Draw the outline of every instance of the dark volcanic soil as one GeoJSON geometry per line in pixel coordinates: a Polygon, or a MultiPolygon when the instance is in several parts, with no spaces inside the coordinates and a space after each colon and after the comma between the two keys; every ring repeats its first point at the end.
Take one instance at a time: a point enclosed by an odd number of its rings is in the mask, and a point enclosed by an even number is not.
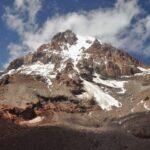
{"type": "Polygon", "coordinates": [[[124,133],[120,131],[111,131],[105,132],[101,134],[81,132],[79,132],[63,128],[55,127],[43,127],[41,128],[37,128],[27,131],[22,132],[18,135],[7,137],[6,139],[2,139],[0,142],[0,149],[3,150],[149,150],[150,146],[150,140],[146,139],[140,139],[124,133]]]}
{"type": "MultiPolygon", "coordinates": [[[[150,115],[143,113],[131,117],[130,115],[124,123],[125,118],[119,119],[123,121],[121,125],[112,125],[106,130],[98,129],[92,130],[80,129],[69,129],[65,127],[48,126],[36,127],[25,128],[5,122],[1,122],[0,130],[2,135],[4,136],[0,136],[0,150],[149,150],[150,146],[150,140],[149,136],[146,137],[142,136],[138,136],[131,132],[128,132],[129,127],[133,129],[136,125],[136,131],[138,131],[146,125],[148,127],[147,130],[148,132],[150,129],[149,119],[150,115]],[[139,127],[137,123],[141,123],[139,127]],[[145,121],[142,120],[144,116],[145,121]],[[147,119],[148,122],[146,122],[146,117],[147,119]],[[129,120],[129,125],[127,124],[129,120]],[[125,128],[123,129],[124,124],[125,128]],[[143,121],[143,125],[142,124],[143,121]]],[[[141,135],[145,133],[139,132],[141,135]]]]}

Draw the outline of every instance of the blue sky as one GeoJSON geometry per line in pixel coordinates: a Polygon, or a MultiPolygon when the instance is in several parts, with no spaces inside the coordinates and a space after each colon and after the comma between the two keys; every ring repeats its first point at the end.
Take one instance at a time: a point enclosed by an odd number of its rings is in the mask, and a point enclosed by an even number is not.
{"type": "Polygon", "coordinates": [[[0,70],[7,66],[9,62],[15,58],[26,54],[26,53],[35,51],[41,44],[49,42],[52,37],[55,33],[69,29],[73,30],[76,34],[84,35],[93,36],[99,39],[103,42],[108,42],[115,46],[123,49],[137,58],[150,65],[150,0],[0,0],[0,15],[1,13],[0,22],[0,70]]]}

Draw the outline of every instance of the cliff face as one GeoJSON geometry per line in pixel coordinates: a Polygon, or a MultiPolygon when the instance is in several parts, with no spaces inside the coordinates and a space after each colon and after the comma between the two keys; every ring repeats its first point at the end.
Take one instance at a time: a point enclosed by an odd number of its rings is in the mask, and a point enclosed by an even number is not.
{"type": "MultiPolygon", "coordinates": [[[[21,114],[29,108],[33,110],[46,109],[58,112],[68,112],[66,113],[82,112],[99,111],[100,114],[111,110],[110,116],[114,118],[117,111],[118,114],[128,115],[129,112],[136,111],[134,112],[149,110],[150,106],[149,100],[141,102],[141,99],[149,99],[150,96],[148,90],[150,88],[149,83],[149,79],[150,70],[148,69],[142,68],[143,64],[128,54],[108,44],[106,44],[92,37],[86,37],[75,35],[72,31],[68,30],[67,31],[56,34],[48,44],[44,44],[37,49],[34,53],[30,53],[24,57],[18,58],[11,62],[7,69],[5,71],[0,77],[0,104],[11,108],[19,108],[19,115],[22,116],[21,114]]],[[[106,113],[104,116],[108,117],[106,113]]]]}
{"type": "MultiPolygon", "coordinates": [[[[8,66],[7,71],[11,70],[12,69],[16,69],[23,65],[27,65],[32,64],[38,61],[45,64],[49,63],[49,62],[54,64],[56,70],[60,68],[61,63],[66,63],[64,64],[72,63],[72,66],[78,69],[83,73],[87,75],[91,74],[95,71],[100,74],[105,76],[112,77],[119,77],[122,75],[132,75],[141,71],[136,67],[141,65],[141,63],[137,60],[128,54],[108,44],[104,44],[97,40],[93,38],[76,36],[72,31],[68,30],[62,33],[59,33],[54,36],[49,44],[44,44],[40,47],[39,47],[35,53],[32,53],[20,58],[16,59],[10,63],[9,68],[8,66]]],[[[68,67],[68,65],[67,65],[63,67],[68,67]]]]}

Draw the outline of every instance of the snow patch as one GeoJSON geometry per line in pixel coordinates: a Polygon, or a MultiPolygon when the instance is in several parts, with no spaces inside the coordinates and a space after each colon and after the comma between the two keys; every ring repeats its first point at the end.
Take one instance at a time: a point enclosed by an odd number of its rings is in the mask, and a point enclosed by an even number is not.
{"type": "Polygon", "coordinates": [[[139,70],[143,72],[148,70],[150,69],[146,69],[142,67],[137,67],[139,70]]]}
{"type": "Polygon", "coordinates": [[[150,108],[146,105],[148,104],[144,103],[144,108],[149,111],[150,111],[150,108]]]}
{"type": "Polygon", "coordinates": [[[52,84],[51,79],[53,79],[57,76],[54,74],[53,75],[53,70],[55,66],[55,65],[51,63],[45,64],[44,64],[40,62],[37,62],[31,65],[26,65],[26,66],[24,65],[17,69],[17,72],[19,72],[23,74],[32,75],[39,75],[43,77],[44,77],[44,80],[45,78],[47,84],[49,85],[47,86],[51,86],[52,84]]]}
{"type": "Polygon", "coordinates": [[[90,95],[95,98],[95,100],[102,109],[105,110],[109,111],[113,109],[112,108],[113,106],[117,107],[121,107],[122,105],[120,102],[108,94],[104,93],[98,86],[92,83],[85,80],[83,80],[83,82],[85,89],[89,94],[90,95]]]}
{"type": "Polygon", "coordinates": [[[33,119],[28,121],[29,124],[34,124],[40,122],[45,118],[43,117],[39,116],[33,119]]]}
{"type": "Polygon", "coordinates": [[[126,90],[124,87],[124,83],[125,85],[126,81],[122,81],[112,80],[107,80],[101,79],[99,75],[96,73],[94,74],[95,78],[93,78],[93,81],[96,83],[102,84],[108,86],[109,87],[121,89],[122,90],[117,93],[121,94],[123,94],[127,91],[126,90]]]}
{"type": "Polygon", "coordinates": [[[7,75],[11,75],[15,73],[16,71],[17,70],[14,69],[10,70],[6,73],[1,75],[0,78],[1,79],[5,76],[7,75]]]}
{"type": "Polygon", "coordinates": [[[130,78],[136,76],[142,76],[149,75],[150,73],[150,68],[148,69],[141,67],[136,67],[141,71],[143,71],[141,73],[137,73],[133,75],[127,76],[121,76],[121,78],[130,78]]]}
{"type": "Polygon", "coordinates": [[[2,75],[1,78],[2,78],[7,75],[11,75],[17,73],[19,73],[29,75],[39,75],[45,79],[48,86],[48,87],[52,85],[52,81],[50,81],[56,77],[56,74],[53,73],[53,68],[54,70],[55,65],[50,62],[51,63],[45,64],[44,64],[40,62],[37,62],[31,65],[23,65],[17,69],[13,69],[8,71],[7,73],[2,75]]]}
{"type": "Polygon", "coordinates": [[[76,95],[76,97],[82,100],[85,99],[89,99],[87,100],[92,99],[92,96],[87,92],[85,92],[79,95],[76,95]]]}
{"type": "MultiPolygon", "coordinates": [[[[84,58],[84,50],[89,48],[91,46],[95,39],[91,37],[87,37],[77,36],[78,41],[77,39],[76,44],[72,45],[70,45],[68,44],[64,46],[64,45],[60,48],[62,48],[61,55],[63,59],[61,63],[63,64],[66,60],[71,59],[73,62],[74,68],[78,73],[79,71],[76,66],[79,60],[82,59],[83,56],[84,58]],[[91,41],[92,42],[87,42],[87,41],[91,41]]],[[[88,55],[85,56],[87,58],[90,56],[88,55]]]]}
{"type": "Polygon", "coordinates": [[[69,49],[68,54],[70,59],[71,58],[74,62],[77,61],[80,56],[80,54],[81,56],[84,50],[85,49],[89,48],[92,44],[94,40],[95,39],[91,37],[87,37],[77,36],[77,40],[78,39],[76,44],[75,45],[71,45],[68,49],[69,49]],[[93,41],[91,43],[85,42],[88,40],[93,41]]]}
{"type": "Polygon", "coordinates": [[[44,117],[39,116],[33,119],[28,121],[24,121],[20,122],[21,125],[30,124],[35,124],[40,122],[44,120],[44,117]]]}
{"type": "Polygon", "coordinates": [[[141,67],[136,67],[141,71],[143,72],[141,73],[136,73],[135,76],[138,76],[150,74],[150,68],[148,69],[141,67]]]}

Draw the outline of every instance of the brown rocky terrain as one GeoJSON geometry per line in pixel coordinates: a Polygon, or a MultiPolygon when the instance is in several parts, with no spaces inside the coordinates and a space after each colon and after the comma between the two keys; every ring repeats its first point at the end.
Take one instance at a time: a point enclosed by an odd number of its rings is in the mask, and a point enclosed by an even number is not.
{"type": "Polygon", "coordinates": [[[82,150],[82,149],[91,150],[95,150],[99,149],[104,150],[134,150],[132,149],[141,150],[149,150],[150,142],[149,135],[150,137],[149,130],[149,119],[150,114],[145,114],[137,114],[134,116],[128,116],[124,118],[120,118],[119,122],[123,121],[119,126],[115,123],[111,124],[111,129],[110,127],[104,128],[98,128],[100,127],[95,128],[85,129],[81,128],[75,129],[70,129],[69,127],[47,126],[27,128],[19,127],[8,122],[1,122],[0,130],[4,129],[3,130],[3,134],[1,131],[0,138],[0,145],[2,150],[6,150],[10,149],[15,150],[41,150],[39,149],[48,150],[61,150],[59,149],[66,150],[73,150],[77,149],[82,150]]]}
{"type": "Polygon", "coordinates": [[[7,69],[0,75],[0,130],[4,130],[0,134],[0,149],[51,149],[55,150],[62,149],[90,149],[94,150],[99,149],[105,150],[110,149],[115,150],[126,149],[131,150],[135,149],[144,150],[148,150],[150,145],[150,91],[150,69],[128,54],[108,44],[102,43],[98,40],[90,37],[83,37],[75,35],[72,31],[68,30],[64,32],[56,34],[48,44],[44,44],[38,48],[36,52],[27,54],[25,57],[18,58],[11,62],[7,69]]]}
{"type": "MultiPolygon", "coordinates": [[[[87,72],[92,71],[90,67],[92,66],[92,69],[94,69],[99,73],[100,73],[105,76],[115,77],[119,77],[121,75],[131,75],[139,72],[141,71],[135,67],[139,66],[143,64],[128,54],[119,49],[116,48],[108,44],[103,44],[96,40],[93,42],[89,48],[84,50],[83,58],[78,62],[77,66],[81,71],[82,72],[86,71],[87,72]],[[84,55],[89,55],[89,58],[87,58],[84,55]]],[[[18,58],[11,62],[7,69],[7,71],[18,68],[22,65],[32,64],[33,63],[39,61],[45,64],[49,62],[50,61],[55,64],[55,69],[61,62],[60,51],[62,51],[62,47],[67,50],[68,49],[67,44],[72,45],[74,45],[77,41],[77,37],[72,31],[68,30],[62,33],[59,33],[52,38],[51,43],[42,45],[37,51],[38,52],[28,54],[24,57],[18,58]],[[48,53],[44,50],[48,49],[48,53]],[[57,52],[53,53],[55,49],[57,52]]],[[[92,41],[85,41],[91,43],[92,41]]],[[[68,60],[66,62],[70,60],[68,58],[68,60]]]]}

